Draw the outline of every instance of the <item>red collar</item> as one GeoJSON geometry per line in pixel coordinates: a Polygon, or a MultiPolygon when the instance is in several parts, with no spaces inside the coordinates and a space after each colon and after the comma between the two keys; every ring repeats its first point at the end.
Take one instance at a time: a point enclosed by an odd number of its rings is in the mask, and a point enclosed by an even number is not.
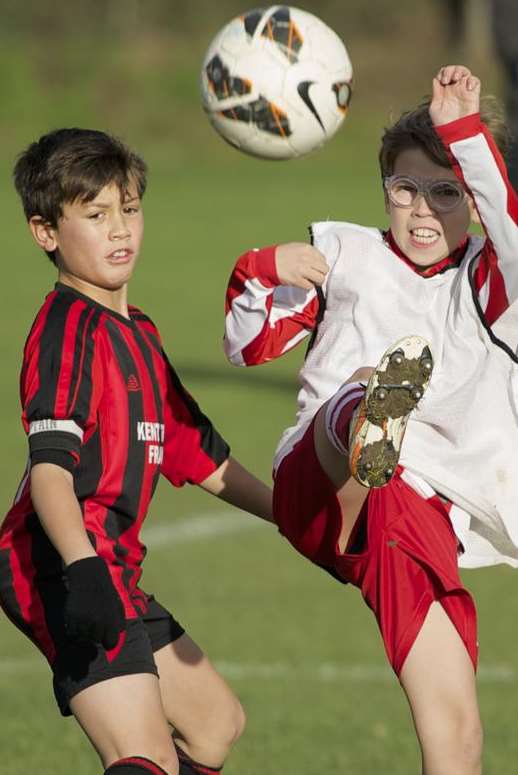
{"type": "Polygon", "coordinates": [[[440,261],[428,267],[419,267],[414,263],[401,251],[394,238],[390,230],[382,233],[385,241],[392,251],[408,266],[414,271],[424,277],[430,277],[442,272],[449,268],[458,266],[464,257],[468,242],[467,236],[454,252],[440,261]]]}

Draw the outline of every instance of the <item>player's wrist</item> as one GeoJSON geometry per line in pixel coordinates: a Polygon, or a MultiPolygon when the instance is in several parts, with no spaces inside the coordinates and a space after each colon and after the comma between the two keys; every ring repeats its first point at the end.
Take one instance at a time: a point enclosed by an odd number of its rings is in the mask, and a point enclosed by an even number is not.
{"type": "Polygon", "coordinates": [[[66,569],[67,575],[70,573],[76,573],[78,569],[84,570],[86,572],[90,569],[98,568],[102,566],[107,567],[105,561],[94,552],[93,554],[79,556],[66,564],[66,569]]]}
{"type": "Polygon", "coordinates": [[[79,548],[68,551],[61,556],[66,567],[68,568],[75,563],[83,560],[92,558],[96,558],[100,559],[91,545],[89,548],[87,547],[79,549],[79,548]]]}

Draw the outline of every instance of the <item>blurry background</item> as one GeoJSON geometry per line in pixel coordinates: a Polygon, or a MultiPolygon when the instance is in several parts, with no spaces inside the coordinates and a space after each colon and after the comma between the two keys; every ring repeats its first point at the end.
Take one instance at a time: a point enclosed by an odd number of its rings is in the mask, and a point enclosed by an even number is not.
{"type": "MultiPolygon", "coordinates": [[[[146,240],[129,299],[154,317],[182,379],[232,445],[234,455],[268,481],[272,454],[282,429],[294,420],[297,373],[305,346],[276,363],[246,371],[227,366],[222,352],[223,304],[227,278],[237,256],[250,247],[288,240],[305,240],[311,220],[344,219],[371,225],[386,224],[376,162],[381,129],[430,91],[431,78],[442,63],[464,61],[483,79],[484,91],[504,96],[504,74],[495,53],[487,2],[444,0],[321,0],[299,4],[331,25],[347,44],[355,72],[353,101],[345,126],[327,147],[302,160],[269,163],[243,156],[223,143],[210,127],[199,106],[198,73],[205,48],[222,25],[251,6],[234,0],[71,0],[67,3],[0,0],[0,203],[3,264],[0,343],[1,509],[7,511],[24,467],[27,445],[20,426],[17,384],[23,344],[36,311],[55,280],[52,265],[31,243],[9,176],[17,153],[40,134],[56,126],[88,126],[115,132],[147,159],[151,173],[145,201],[146,240]]],[[[418,756],[406,703],[386,663],[375,623],[355,589],[343,587],[302,559],[270,528],[189,487],[179,491],[161,485],[147,523],[148,556],[142,585],[169,606],[211,657],[240,696],[248,712],[248,729],[225,768],[227,775],[309,775],[317,771],[410,775],[418,770],[418,756]]],[[[32,771],[45,775],[86,775],[100,770],[96,757],[72,720],[61,721],[51,694],[50,675],[35,649],[3,618],[0,622],[0,772],[11,775],[32,771]]],[[[480,695],[486,730],[486,772],[516,773],[518,684],[516,575],[507,568],[471,572],[464,577],[479,603],[481,652],[480,695]]]]}

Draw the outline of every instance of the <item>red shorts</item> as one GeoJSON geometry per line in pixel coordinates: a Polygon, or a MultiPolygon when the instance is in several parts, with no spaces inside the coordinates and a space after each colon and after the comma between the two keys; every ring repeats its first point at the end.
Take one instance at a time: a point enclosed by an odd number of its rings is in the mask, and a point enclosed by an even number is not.
{"type": "Polygon", "coordinates": [[[402,480],[398,472],[386,487],[371,490],[362,508],[345,552],[339,552],[338,541],[342,525],[342,515],[335,488],[321,467],[315,452],[312,424],[302,439],[282,461],[275,477],[273,501],[274,518],[281,532],[299,552],[344,583],[350,583],[359,588],[368,606],[373,610],[380,628],[388,658],[398,676],[419,632],[432,602],[439,601],[455,626],[476,669],[478,655],[476,610],[472,599],[460,580],[457,561],[458,544],[446,509],[438,497],[426,500],[402,480]]]}

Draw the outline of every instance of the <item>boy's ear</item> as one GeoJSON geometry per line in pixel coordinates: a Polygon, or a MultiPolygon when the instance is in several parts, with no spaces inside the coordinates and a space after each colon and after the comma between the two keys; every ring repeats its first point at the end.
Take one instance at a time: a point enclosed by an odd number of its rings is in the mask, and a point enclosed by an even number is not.
{"type": "Polygon", "coordinates": [[[57,244],[55,233],[56,229],[47,222],[40,216],[32,216],[29,221],[29,227],[34,239],[40,248],[47,252],[52,252],[56,250],[57,244]]]}

